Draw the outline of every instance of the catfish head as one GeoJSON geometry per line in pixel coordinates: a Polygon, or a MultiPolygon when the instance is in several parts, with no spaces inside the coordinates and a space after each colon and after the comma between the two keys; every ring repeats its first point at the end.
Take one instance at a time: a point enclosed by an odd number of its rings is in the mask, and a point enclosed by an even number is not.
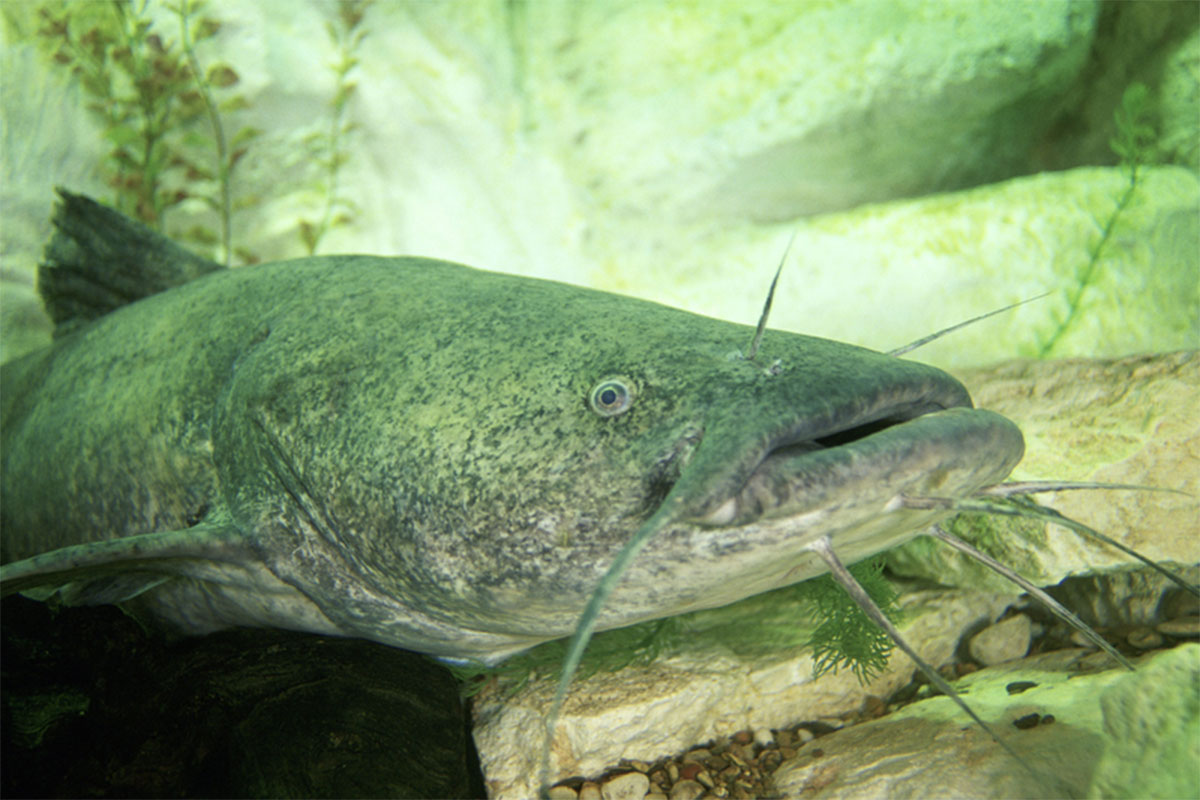
{"type": "Polygon", "coordinates": [[[962,498],[1006,477],[1024,452],[1021,434],[1005,417],[974,408],[959,382],[937,369],[843,343],[771,330],[754,362],[737,354],[754,329],[623,296],[441,263],[357,258],[296,262],[289,280],[308,272],[337,275],[336,285],[306,281],[272,312],[241,356],[215,416],[213,442],[230,513],[238,528],[250,532],[270,571],[313,601],[341,632],[445,656],[493,661],[544,640],[571,634],[591,593],[619,551],[641,530],[648,541],[600,612],[598,627],[609,628],[727,603],[827,571],[807,545],[825,535],[850,562],[902,543],[949,511],[905,506],[905,496],[962,498]]]}

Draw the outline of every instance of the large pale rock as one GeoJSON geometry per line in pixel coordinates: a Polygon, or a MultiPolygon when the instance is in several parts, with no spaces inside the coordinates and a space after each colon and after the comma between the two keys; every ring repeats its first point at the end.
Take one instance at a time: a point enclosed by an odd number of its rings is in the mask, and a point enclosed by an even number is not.
{"type": "Polygon", "coordinates": [[[793,231],[795,238],[775,295],[770,326],[845,341],[887,351],[983,313],[1044,294],[1050,295],[950,334],[905,357],[945,367],[975,367],[1019,355],[1025,357],[1106,357],[1200,346],[1200,295],[1197,284],[1200,247],[1200,178],[1180,166],[1143,170],[1131,203],[1119,214],[1109,241],[1089,268],[1103,229],[1128,185],[1128,173],[1116,168],[1086,168],[1027,177],[951,194],[868,206],[790,224],[755,228],[663,227],[657,217],[621,223],[590,242],[589,255],[600,271],[596,283],[693,311],[752,324],[757,319],[772,274],[793,231]]]}
{"type": "MultiPolygon", "coordinates": [[[[1200,393],[1200,351],[1117,359],[1006,363],[995,368],[962,373],[978,405],[1001,413],[1018,423],[1027,439],[1027,454],[1013,478],[1118,483],[1170,489],[1174,492],[1089,490],[1038,495],[1039,501],[1118,540],[1151,559],[1189,565],[1200,562],[1200,421],[1195,409],[1200,393]]],[[[1000,559],[1041,585],[1055,584],[1066,576],[1138,566],[1139,562],[1109,546],[1054,524],[1031,522],[1014,528],[1006,521],[1003,534],[988,538],[1000,559]]],[[[889,553],[889,563],[900,572],[932,578],[946,585],[1001,586],[1003,581],[932,540],[917,540],[889,553]]]]}
{"type": "Polygon", "coordinates": [[[884,4],[871,0],[806,5],[738,0],[732,3],[628,4],[616,12],[606,4],[558,3],[516,19],[525,61],[524,83],[532,121],[545,130],[574,184],[596,207],[640,215],[652,207],[660,216],[776,220],[1007,178],[1026,167],[1031,150],[1087,60],[1099,4],[1055,1],[1019,5],[999,0],[972,3],[969,10],[931,0],[901,0],[884,4]]]}
{"type": "MultiPolygon", "coordinates": [[[[692,615],[688,641],[672,654],[647,666],[632,666],[615,673],[599,672],[574,683],[551,744],[550,782],[577,775],[594,776],[625,758],[651,761],[735,730],[775,728],[858,709],[866,695],[884,696],[909,682],[914,668],[907,656],[894,655],[885,671],[864,687],[848,670],[813,681],[811,656],[799,645],[768,652],[745,650],[738,652],[718,641],[728,641],[728,629],[737,628],[746,641],[778,637],[774,628],[784,624],[778,604],[769,594],[730,607],[692,615]]],[[[474,736],[489,793],[493,800],[533,797],[537,789],[538,758],[545,730],[545,718],[554,688],[552,680],[539,680],[506,697],[502,688],[477,695],[474,705],[474,736]]],[[[934,665],[948,661],[964,629],[996,617],[1012,596],[953,592],[912,594],[903,601],[908,622],[900,629],[923,657],[934,665]]],[[[795,641],[803,641],[811,631],[810,620],[794,619],[795,641]]]]}
{"type": "Polygon", "coordinates": [[[1088,674],[1077,672],[1078,651],[1060,651],[977,672],[957,682],[974,709],[1031,768],[1029,772],[976,725],[965,724],[960,710],[945,696],[920,701],[886,717],[838,731],[822,738],[818,758],[810,745],[774,773],[775,786],[783,797],[826,798],[979,798],[1091,796],[1195,797],[1197,754],[1200,750],[1196,687],[1200,672],[1200,645],[1187,645],[1141,658],[1134,674],[1118,668],[1088,674]],[[1054,716],[1054,722],[1020,730],[1011,722],[1032,714],[1054,716]],[[1030,681],[1037,685],[1015,695],[1008,692],[1010,683],[1030,681]]]}

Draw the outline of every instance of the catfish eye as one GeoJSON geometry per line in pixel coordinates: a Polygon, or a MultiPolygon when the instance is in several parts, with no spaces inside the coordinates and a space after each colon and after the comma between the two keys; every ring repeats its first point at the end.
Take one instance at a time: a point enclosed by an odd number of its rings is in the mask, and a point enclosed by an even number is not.
{"type": "Polygon", "coordinates": [[[590,393],[590,404],[593,410],[602,417],[609,417],[619,415],[627,411],[632,405],[633,395],[631,390],[626,382],[618,378],[608,378],[599,382],[590,393]]]}

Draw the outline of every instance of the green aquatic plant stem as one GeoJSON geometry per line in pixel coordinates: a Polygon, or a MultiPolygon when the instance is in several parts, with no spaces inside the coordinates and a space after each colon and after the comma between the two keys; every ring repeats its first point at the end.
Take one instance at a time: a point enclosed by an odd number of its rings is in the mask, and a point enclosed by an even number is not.
{"type": "MultiPolygon", "coordinates": [[[[140,158],[136,159],[126,181],[135,192],[136,202],[135,208],[139,217],[161,231],[165,230],[164,214],[167,209],[183,198],[168,198],[161,181],[169,162],[165,138],[173,115],[173,97],[183,76],[169,49],[156,34],[151,33],[151,21],[145,15],[146,3],[139,9],[131,2],[112,0],[111,7],[118,21],[117,29],[122,38],[123,48],[111,54],[114,64],[124,64],[135,91],[133,103],[137,110],[140,139],[140,158]]],[[[102,62],[98,66],[103,69],[112,67],[102,62]]]]}
{"type": "Polygon", "coordinates": [[[337,59],[332,65],[335,77],[335,90],[330,105],[330,118],[327,131],[309,138],[318,153],[316,161],[324,170],[324,203],[319,220],[315,223],[302,219],[299,224],[299,233],[309,255],[315,255],[323,238],[334,228],[348,223],[350,218],[347,212],[354,209],[352,202],[340,195],[341,169],[350,158],[345,142],[356,126],[346,121],[347,106],[356,89],[356,84],[349,76],[359,63],[356,53],[367,32],[361,25],[364,15],[374,0],[345,0],[338,5],[338,20],[327,23],[326,30],[337,51],[337,59]]]}
{"type": "Polygon", "coordinates": [[[217,174],[219,197],[218,208],[221,230],[221,242],[219,260],[227,267],[231,266],[232,252],[232,205],[231,176],[233,164],[228,155],[228,148],[224,125],[211,91],[208,81],[196,55],[188,23],[193,11],[192,0],[181,0],[175,9],[180,22],[180,40],[213,132],[216,150],[218,170],[217,174]]]}
{"type": "Polygon", "coordinates": [[[247,106],[244,96],[221,94],[240,80],[228,63],[214,63],[202,69],[195,45],[214,36],[221,26],[217,20],[200,14],[205,0],[178,0],[162,4],[178,18],[178,35],[169,36],[153,27],[149,0],[108,0],[94,3],[45,3],[37,10],[39,42],[56,64],[69,70],[83,89],[87,110],[99,118],[109,149],[105,165],[105,181],[113,190],[115,207],[164,232],[169,211],[189,199],[200,199],[219,217],[218,231],[203,223],[173,234],[178,238],[202,247],[229,266],[233,254],[252,262],[254,255],[233,246],[233,214],[235,206],[231,185],[233,169],[259,131],[243,127],[231,136],[227,113],[247,106]]]}
{"type": "Polygon", "coordinates": [[[1097,269],[1107,245],[1111,239],[1119,218],[1131,201],[1138,187],[1137,176],[1137,168],[1135,164],[1130,171],[1129,182],[1103,227],[1100,237],[1089,254],[1088,263],[1078,275],[1078,279],[1068,295],[1068,310],[1066,316],[1061,320],[1047,339],[1041,343],[1037,354],[1037,358],[1045,358],[1050,355],[1062,337],[1072,326],[1081,311],[1081,301],[1084,294],[1092,285],[1097,275],[1097,269]]]}
{"type": "Polygon", "coordinates": [[[1113,116],[1117,134],[1110,142],[1110,147],[1119,158],[1121,164],[1128,172],[1128,182],[1103,226],[1099,238],[1090,250],[1087,264],[1078,272],[1075,284],[1068,294],[1067,313],[1054,330],[1038,347],[1037,358],[1047,358],[1065,334],[1069,331],[1081,312],[1083,295],[1096,281],[1098,268],[1121,217],[1130,204],[1139,186],[1139,174],[1142,167],[1154,160],[1155,129],[1151,123],[1149,91],[1144,84],[1133,83],[1123,93],[1121,104],[1113,116]]]}

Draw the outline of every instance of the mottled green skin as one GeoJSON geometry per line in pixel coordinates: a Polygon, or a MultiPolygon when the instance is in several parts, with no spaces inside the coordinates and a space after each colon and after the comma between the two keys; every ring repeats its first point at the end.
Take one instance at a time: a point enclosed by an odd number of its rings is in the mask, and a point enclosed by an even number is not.
{"type": "Polygon", "coordinates": [[[192,631],[246,623],[343,633],[446,656],[492,659],[571,631],[595,584],[624,542],[654,513],[661,529],[626,576],[599,619],[602,628],[724,603],[821,572],[803,544],[824,531],[851,560],[902,541],[938,514],[884,508],[897,493],[961,495],[1005,476],[1021,455],[1021,435],[1003,417],[958,409],[888,430],[845,457],[835,450],[780,458],[772,471],[760,471],[736,520],[699,521],[742,488],[772,445],[817,435],[906,406],[926,410],[970,404],[963,387],[936,369],[835,342],[769,331],[756,364],[729,355],[749,342],[753,330],[622,296],[421,259],[335,255],[216,273],[116,310],[47,349],[3,367],[2,490],[3,561],[11,562],[70,545],[156,532],[138,552],[80,549],[8,568],[9,589],[74,580],[86,600],[123,598],[168,575],[132,603],[192,631]],[[604,418],[588,405],[591,388],[608,376],[621,376],[635,392],[629,412],[604,418]],[[780,374],[763,370],[779,358],[780,374]]]}

